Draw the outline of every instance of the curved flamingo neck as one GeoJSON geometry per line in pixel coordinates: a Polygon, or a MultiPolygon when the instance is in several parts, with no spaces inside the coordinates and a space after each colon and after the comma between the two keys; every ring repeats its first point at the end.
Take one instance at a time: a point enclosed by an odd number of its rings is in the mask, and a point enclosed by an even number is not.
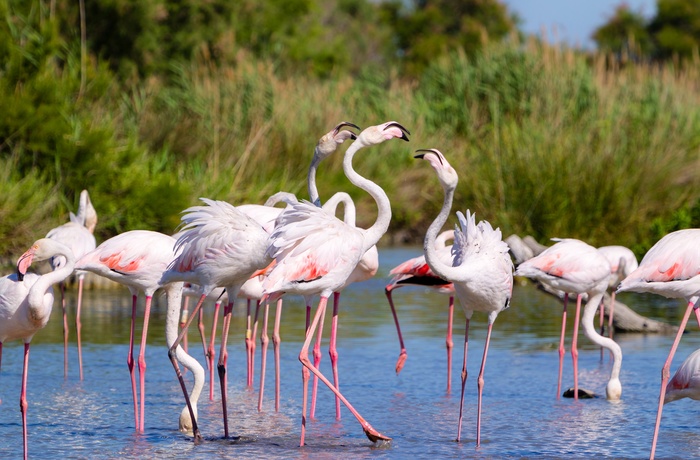
{"type": "Polygon", "coordinates": [[[42,318],[51,313],[52,305],[45,306],[44,297],[49,288],[53,285],[65,280],[73,271],[75,263],[75,259],[71,251],[63,251],[59,249],[55,255],[59,255],[65,257],[66,263],[60,268],[40,276],[30,289],[27,296],[30,313],[34,319],[42,318]]]}
{"type": "Polygon", "coordinates": [[[346,151],[344,158],[343,165],[344,172],[346,176],[352,184],[364,190],[372,196],[378,207],[377,219],[373,225],[364,231],[364,242],[362,253],[366,252],[369,248],[375,245],[388,229],[391,218],[391,207],[388,197],[381,187],[375,183],[361,176],[353,169],[352,162],[355,153],[360,149],[366,146],[361,136],[354,141],[346,151]]]}
{"type": "Polygon", "coordinates": [[[335,215],[337,206],[341,204],[343,205],[344,216],[343,221],[350,226],[356,226],[356,208],[350,195],[345,192],[337,192],[330,198],[326,202],[323,206],[323,209],[329,212],[330,214],[335,215]]]}
{"type": "Polygon", "coordinates": [[[438,233],[444,225],[450,213],[454,196],[455,188],[446,188],[443,203],[440,212],[429,227],[424,238],[424,252],[426,260],[435,274],[444,279],[454,279],[450,274],[452,267],[442,262],[438,256],[435,243],[438,233]]]}
{"type": "Polygon", "coordinates": [[[604,288],[601,292],[589,293],[589,297],[584,309],[581,321],[585,335],[595,344],[603,347],[609,350],[613,356],[613,365],[610,376],[610,380],[619,380],[619,376],[621,368],[622,356],[622,352],[620,346],[610,338],[601,336],[596,330],[595,325],[595,316],[605,291],[604,288]]]}

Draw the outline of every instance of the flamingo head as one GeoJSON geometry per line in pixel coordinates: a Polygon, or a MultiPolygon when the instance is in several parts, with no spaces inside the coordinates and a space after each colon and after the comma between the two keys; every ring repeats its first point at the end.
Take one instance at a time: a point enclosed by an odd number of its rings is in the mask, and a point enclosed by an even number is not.
{"type": "MultiPolygon", "coordinates": [[[[179,420],[179,432],[189,435],[194,435],[192,419],[189,410],[186,406],[182,411],[179,420]]],[[[197,412],[197,405],[193,403],[192,408],[194,413],[195,419],[198,417],[197,412]]]]}
{"type": "Polygon", "coordinates": [[[318,142],[315,151],[315,160],[320,161],[336,151],[337,147],[345,141],[349,139],[356,139],[357,135],[353,132],[342,128],[347,127],[351,127],[360,130],[358,126],[349,122],[341,122],[332,130],[321,137],[318,142]]]}
{"type": "Polygon", "coordinates": [[[414,158],[427,160],[435,170],[438,176],[439,181],[445,190],[453,190],[456,188],[458,181],[458,177],[457,173],[451,165],[447,161],[443,154],[438,149],[420,149],[416,152],[425,152],[414,156],[416,157],[414,158]]]}
{"type": "Polygon", "coordinates": [[[620,400],[622,391],[621,383],[619,378],[611,378],[608,383],[606,387],[606,397],[608,400],[615,401],[620,400]]]}
{"type": "Polygon", "coordinates": [[[366,146],[375,145],[394,138],[398,138],[409,142],[407,135],[411,133],[400,124],[394,121],[390,121],[379,125],[368,127],[360,133],[356,142],[361,142],[366,146]]]}

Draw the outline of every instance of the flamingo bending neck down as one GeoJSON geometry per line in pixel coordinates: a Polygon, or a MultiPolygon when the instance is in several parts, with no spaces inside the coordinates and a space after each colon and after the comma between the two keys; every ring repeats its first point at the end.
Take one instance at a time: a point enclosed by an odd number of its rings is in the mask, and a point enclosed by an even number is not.
{"type": "MultiPolygon", "coordinates": [[[[77,215],[70,212],[70,222],[64,224],[49,231],[45,237],[61,242],[71,249],[77,261],[85,254],[95,249],[96,241],[93,234],[97,221],[97,214],[92,204],[87,190],[81,190],[79,206],[77,215]]],[[[80,380],[83,380],[82,352],[81,339],[81,323],[80,319],[82,303],[82,296],[84,280],[86,273],[82,271],[76,271],[78,282],[78,295],[76,309],[76,331],[80,380]]],[[[65,282],[59,283],[63,316],[64,346],[64,378],[67,378],[68,368],[68,339],[69,331],[66,312],[65,293],[65,282]]],[[[65,259],[62,255],[51,258],[51,265],[54,270],[65,264],[65,259]]]]}
{"type": "Polygon", "coordinates": [[[415,157],[428,161],[435,171],[444,190],[445,194],[441,211],[427,230],[424,241],[424,251],[426,260],[432,271],[442,279],[453,282],[456,295],[464,311],[466,318],[461,394],[457,441],[460,442],[467,367],[468,336],[471,317],[475,310],[488,314],[488,328],[480,370],[477,382],[478,393],[477,410],[477,432],[476,445],[480,446],[481,436],[481,414],[485,364],[493,325],[499,313],[509,307],[512,295],[513,279],[513,265],[509,255],[508,245],[504,242],[499,229],[494,230],[488,222],[482,221],[476,224],[474,215],[467,211],[466,218],[461,212],[457,213],[460,226],[455,229],[452,253],[454,257],[451,265],[444,263],[435,246],[435,241],[451,210],[454,194],[458,180],[457,174],[440,151],[433,149],[417,150],[422,153],[415,157]]]}
{"type": "Polygon", "coordinates": [[[48,323],[54,300],[52,285],[63,281],[73,272],[75,260],[72,251],[65,245],[55,240],[44,238],[35,242],[17,261],[17,273],[0,278],[0,362],[2,355],[2,344],[7,341],[20,339],[24,340],[24,358],[21,384],[20,403],[22,422],[24,460],[28,455],[27,424],[27,378],[30,343],[34,335],[48,323]],[[51,272],[41,276],[26,271],[33,261],[41,261],[58,256],[63,257],[65,262],[62,266],[51,272]]]}
{"type": "Polygon", "coordinates": [[[684,298],[687,303],[687,308],[667,358],[662,369],[661,386],[655,428],[653,436],[650,458],[654,458],[659,431],[667,384],[670,376],[670,367],[677,348],[692,311],[694,311],[699,326],[700,324],[700,251],[700,228],[675,231],[666,235],[657,242],[645,255],[637,268],[624,279],[617,288],[617,292],[648,292],[671,298],[684,298]]]}
{"type": "MultiPolygon", "coordinates": [[[[407,139],[407,130],[395,122],[388,122],[380,125],[367,128],[360,133],[345,153],[343,164],[344,171],[350,182],[366,191],[374,198],[378,208],[377,219],[369,229],[362,229],[346,224],[327,212],[307,202],[291,203],[280,215],[277,226],[270,239],[268,253],[277,262],[262,284],[267,297],[272,301],[287,292],[305,296],[320,294],[320,301],[315,315],[306,335],[299,358],[302,364],[332,390],[355,416],[369,439],[374,442],[391,439],[377,432],[351,405],[335,386],[309,361],[308,350],[320,320],[324,313],[329,296],[343,287],[365,253],[376,244],[388,228],[391,217],[391,210],[389,200],[384,191],[376,184],[358,174],[352,167],[352,160],[356,152],[363,147],[375,145],[394,138],[407,139]]],[[[306,421],[308,371],[303,371],[302,425],[300,445],[304,446],[306,421]]]]}
{"type": "MultiPolygon", "coordinates": [[[[622,390],[619,378],[622,359],[622,351],[618,344],[611,339],[600,335],[596,330],[594,324],[595,314],[608,286],[608,280],[611,270],[607,259],[595,248],[577,239],[555,239],[556,243],[535,257],[524,262],[518,266],[515,275],[536,279],[556,289],[577,294],[577,304],[572,345],[572,354],[574,366],[574,398],[578,399],[578,361],[577,338],[582,294],[587,294],[588,298],[580,321],[586,335],[592,342],[609,350],[613,357],[613,364],[606,390],[606,397],[610,400],[619,400],[622,390]]],[[[561,370],[562,366],[564,325],[562,325],[562,335],[560,341],[560,364],[559,378],[561,381],[561,370]]]]}
{"type": "Polygon", "coordinates": [[[145,431],[145,382],[146,366],[145,353],[152,298],[157,289],[164,289],[169,299],[183,289],[181,285],[161,282],[161,276],[175,256],[175,238],[158,232],[143,230],[132,230],[117,235],[103,242],[94,250],[81,257],[76,264],[76,269],[89,271],[126,286],[130,291],[132,298],[132,308],[129,351],[127,362],[131,378],[136,432],[145,431]],[[138,296],[141,291],[145,294],[144,318],[138,360],[134,361],[133,352],[135,336],[135,324],[138,296]],[[138,362],[140,401],[140,408],[134,369],[138,362]]]}

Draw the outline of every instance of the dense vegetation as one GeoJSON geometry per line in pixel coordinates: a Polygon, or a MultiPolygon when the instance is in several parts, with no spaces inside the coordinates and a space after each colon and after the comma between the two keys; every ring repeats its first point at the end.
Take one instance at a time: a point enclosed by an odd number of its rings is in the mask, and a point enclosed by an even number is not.
{"type": "MultiPolygon", "coordinates": [[[[360,0],[337,0],[329,7],[318,1],[223,2],[98,0],[86,7],[86,39],[82,44],[78,4],[58,5],[53,1],[0,1],[0,129],[0,255],[15,256],[53,227],[67,220],[68,211],[76,208],[79,191],[87,187],[99,216],[97,241],[129,229],[144,228],[174,233],[181,211],[205,196],[235,203],[260,202],[279,189],[305,195],[306,171],[316,140],[342,119],[364,126],[396,119],[412,132],[410,144],[395,142],[357,155],[356,168],[383,186],[393,202],[392,234],[401,240],[418,241],[441,204],[442,192],[430,168],[411,159],[415,148],[439,148],[460,172],[457,207],[470,209],[508,233],[532,234],[544,242],[551,236],[582,238],[596,245],[626,244],[641,254],[665,232],[700,224],[700,103],[700,62],[694,60],[620,65],[618,59],[519,40],[514,28],[517,23],[503,8],[488,16],[502,18],[480,28],[480,46],[466,50],[460,37],[473,36],[478,28],[470,20],[444,27],[433,42],[410,40],[411,32],[427,26],[450,1],[420,2],[408,12],[397,3],[374,4],[360,0]]],[[[344,189],[357,200],[360,226],[372,221],[376,207],[368,196],[352,188],[341,171],[341,153],[321,164],[319,182],[322,197],[344,189]]],[[[456,4],[501,4],[477,0],[456,4]]]]}

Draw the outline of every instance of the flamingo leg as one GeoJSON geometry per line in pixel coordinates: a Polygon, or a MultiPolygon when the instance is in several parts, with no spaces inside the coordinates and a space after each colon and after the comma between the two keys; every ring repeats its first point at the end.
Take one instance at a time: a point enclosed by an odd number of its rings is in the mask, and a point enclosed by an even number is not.
{"type": "Polygon", "coordinates": [[[233,296],[231,293],[230,299],[224,310],[224,318],[222,324],[222,335],[220,351],[217,369],[219,377],[222,402],[222,406],[224,426],[224,433],[225,439],[229,437],[228,419],[227,410],[227,360],[228,356],[227,349],[227,339],[232,315],[233,305],[233,296]]]}
{"type": "Polygon", "coordinates": [[[260,301],[257,299],[252,329],[252,335],[250,341],[250,348],[249,352],[250,356],[250,378],[249,387],[252,387],[254,383],[254,366],[256,345],[256,341],[258,325],[258,318],[260,307],[260,301]]]}
{"type": "Polygon", "coordinates": [[[477,448],[480,444],[481,436],[481,423],[482,401],[482,396],[484,384],[484,372],[487,355],[490,342],[491,335],[492,329],[492,323],[489,323],[488,328],[484,349],[480,371],[477,384],[478,386],[478,393],[477,416],[477,437],[476,444],[477,448]]]}
{"type": "Polygon", "coordinates": [[[385,289],[385,293],[389,303],[392,313],[397,330],[398,337],[400,344],[400,354],[395,367],[396,373],[398,375],[402,369],[404,365],[407,358],[407,352],[404,343],[401,331],[397,314],[393,301],[392,296],[392,290],[398,286],[394,285],[388,285],[385,289]]]}
{"type": "Polygon", "coordinates": [[[559,349],[559,367],[558,372],[557,395],[557,399],[559,399],[561,394],[561,385],[563,370],[563,361],[565,353],[565,348],[564,343],[565,339],[566,319],[567,315],[568,297],[568,293],[565,293],[564,296],[562,318],[562,322],[560,338],[559,349]]]}
{"type": "MultiPolygon", "coordinates": [[[[653,460],[656,448],[665,397],[665,391],[670,375],[670,367],[682,335],[683,334],[691,312],[695,308],[692,301],[688,303],[686,311],[682,320],[666,361],[665,362],[661,374],[661,387],[658,406],[657,414],[654,431],[650,456],[650,460],[653,460]]],[[[697,320],[700,322],[700,315],[697,320]]],[[[696,308],[696,316],[698,314],[696,308]]]]}
{"type": "Polygon", "coordinates": [[[23,440],[23,444],[24,460],[27,460],[28,454],[27,425],[27,421],[26,417],[28,405],[26,395],[28,364],[30,345],[28,342],[24,344],[24,358],[23,365],[22,382],[20,400],[20,409],[22,418],[23,440]]]}
{"type": "Polygon", "coordinates": [[[581,294],[577,295],[576,311],[574,321],[574,332],[572,342],[572,347],[571,352],[573,364],[574,388],[574,399],[578,399],[578,356],[577,341],[579,329],[580,319],[580,310],[582,298],[581,294]]]}
{"type": "Polygon", "coordinates": [[[276,313],[274,326],[272,339],[275,359],[275,411],[279,413],[280,403],[280,380],[281,376],[280,359],[280,349],[281,339],[279,329],[280,331],[280,325],[282,309],[282,300],[281,298],[277,300],[276,313]]]}
{"type": "MultiPolygon", "coordinates": [[[[322,296],[312,323],[306,334],[305,341],[299,355],[299,359],[306,369],[317,375],[322,382],[337,395],[356,418],[362,427],[366,436],[370,441],[375,442],[380,440],[389,441],[392,439],[381,434],[372,427],[354,408],[340,392],[337,388],[335,388],[327,378],[310,362],[308,354],[309,347],[320,318],[324,314],[327,302],[327,296],[322,296]]],[[[301,447],[304,443],[306,416],[306,400],[303,401],[301,447]]]]}
{"type": "Polygon", "coordinates": [[[251,387],[253,382],[252,373],[253,370],[251,366],[252,359],[251,354],[252,327],[251,308],[251,299],[247,299],[246,326],[245,340],[246,358],[246,383],[248,387],[251,387]]]}
{"type": "MultiPolygon", "coordinates": [[[[314,365],[317,368],[319,368],[321,361],[321,349],[322,335],[325,315],[320,318],[318,329],[317,338],[313,349],[314,365]]],[[[312,386],[311,406],[310,411],[310,419],[315,419],[315,411],[316,399],[318,383],[318,377],[314,375],[312,386]]]]}
{"type": "Polygon", "coordinates": [[[137,433],[139,430],[138,401],[136,378],[134,371],[135,364],[133,355],[133,351],[135,330],[135,321],[137,301],[137,294],[132,294],[132,310],[130,334],[129,347],[129,352],[127,358],[127,364],[129,369],[132,387],[132,392],[134,407],[135,426],[137,433]]]}
{"type": "MultiPolygon", "coordinates": [[[[182,330],[189,317],[189,308],[188,310],[189,302],[189,297],[185,297],[183,303],[179,322],[179,326],[180,330],[182,330]]],[[[182,347],[186,353],[188,350],[188,337],[186,334],[183,338],[182,347]]],[[[184,373],[187,369],[185,367],[184,373]]],[[[201,315],[201,309],[200,312],[201,315]]]]}
{"type": "Polygon", "coordinates": [[[207,295],[203,293],[200,298],[193,312],[191,317],[188,318],[186,323],[176,339],[169,349],[168,355],[174,368],[182,389],[187,406],[189,411],[193,426],[192,425],[195,443],[200,443],[202,439],[191,403],[185,382],[179,367],[176,357],[176,349],[182,340],[188,329],[195,315],[198,314],[207,295]]]}
{"type": "MultiPolygon", "coordinates": [[[[329,348],[329,353],[331,362],[335,388],[339,390],[339,379],[337,361],[338,361],[337,342],[337,328],[338,324],[339,302],[340,293],[336,292],[334,294],[334,306],[332,320],[331,334],[329,348]]],[[[336,396],[335,400],[336,404],[336,420],[341,420],[340,403],[340,399],[336,396]]]]}
{"type": "Polygon", "coordinates": [[[68,378],[67,377],[68,367],[68,342],[69,330],[67,318],[66,304],[65,293],[65,285],[62,281],[59,285],[59,288],[61,292],[61,301],[63,317],[63,326],[64,348],[64,379],[68,378]]]}
{"type": "Polygon", "coordinates": [[[142,331],[142,338],[139,351],[138,362],[140,386],[140,431],[144,433],[145,427],[144,421],[145,419],[145,378],[146,368],[145,353],[147,338],[148,324],[149,324],[152,296],[148,295],[146,297],[144,319],[142,331]]]}
{"type": "Polygon", "coordinates": [[[454,345],[452,338],[453,321],[454,307],[454,296],[449,296],[448,317],[448,321],[446,337],[447,366],[447,393],[451,392],[452,364],[452,352],[454,345]]]}
{"type": "Polygon", "coordinates": [[[210,343],[207,350],[206,355],[210,377],[209,380],[210,387],[209,390],[209,400],[212,401],[214,400],[213,394],[214,392],[214,370],[215,348],[215,342],[216,330],[221,302],[217,300],[215,304],[215,308],[212,325],[211,335],[210,339],[210,343]]]}
{"type": "Polygon", "coordinates": [[[461,434],[463,415],[464,398],[466,381],[468,376],[467,367],[468,345],[468,336],[470,321],[469,317],[466,319],[465,332],[464,347],[463,364],[461,376],[461,394],[459,415],[458,424],[458,433],[456,441],[460,442],[461,438],[461,434]]]}
{"type": "Polygon", "coordinates": [[[258,411],[261,412],[264,392],[266,365],[267,350],[269,341],[267,332],[268,330],[269,303],[265,301],[265,308],[261,333],[261,361],[260,380],[260,384],[258,406],[258,411]]]}
{"type": "Polygon", "coordinates": [[[83,362],[82,355],[81,334],[82,326],[80,318],[81,316],[81,310],[83,289],[84,279],[84,275],[80,275],[78,279],[78,296],[77,303],[75,325],[76,323],[77,346],[78,350],[79,372],[80,380],[83,381],[83,362]]]}

